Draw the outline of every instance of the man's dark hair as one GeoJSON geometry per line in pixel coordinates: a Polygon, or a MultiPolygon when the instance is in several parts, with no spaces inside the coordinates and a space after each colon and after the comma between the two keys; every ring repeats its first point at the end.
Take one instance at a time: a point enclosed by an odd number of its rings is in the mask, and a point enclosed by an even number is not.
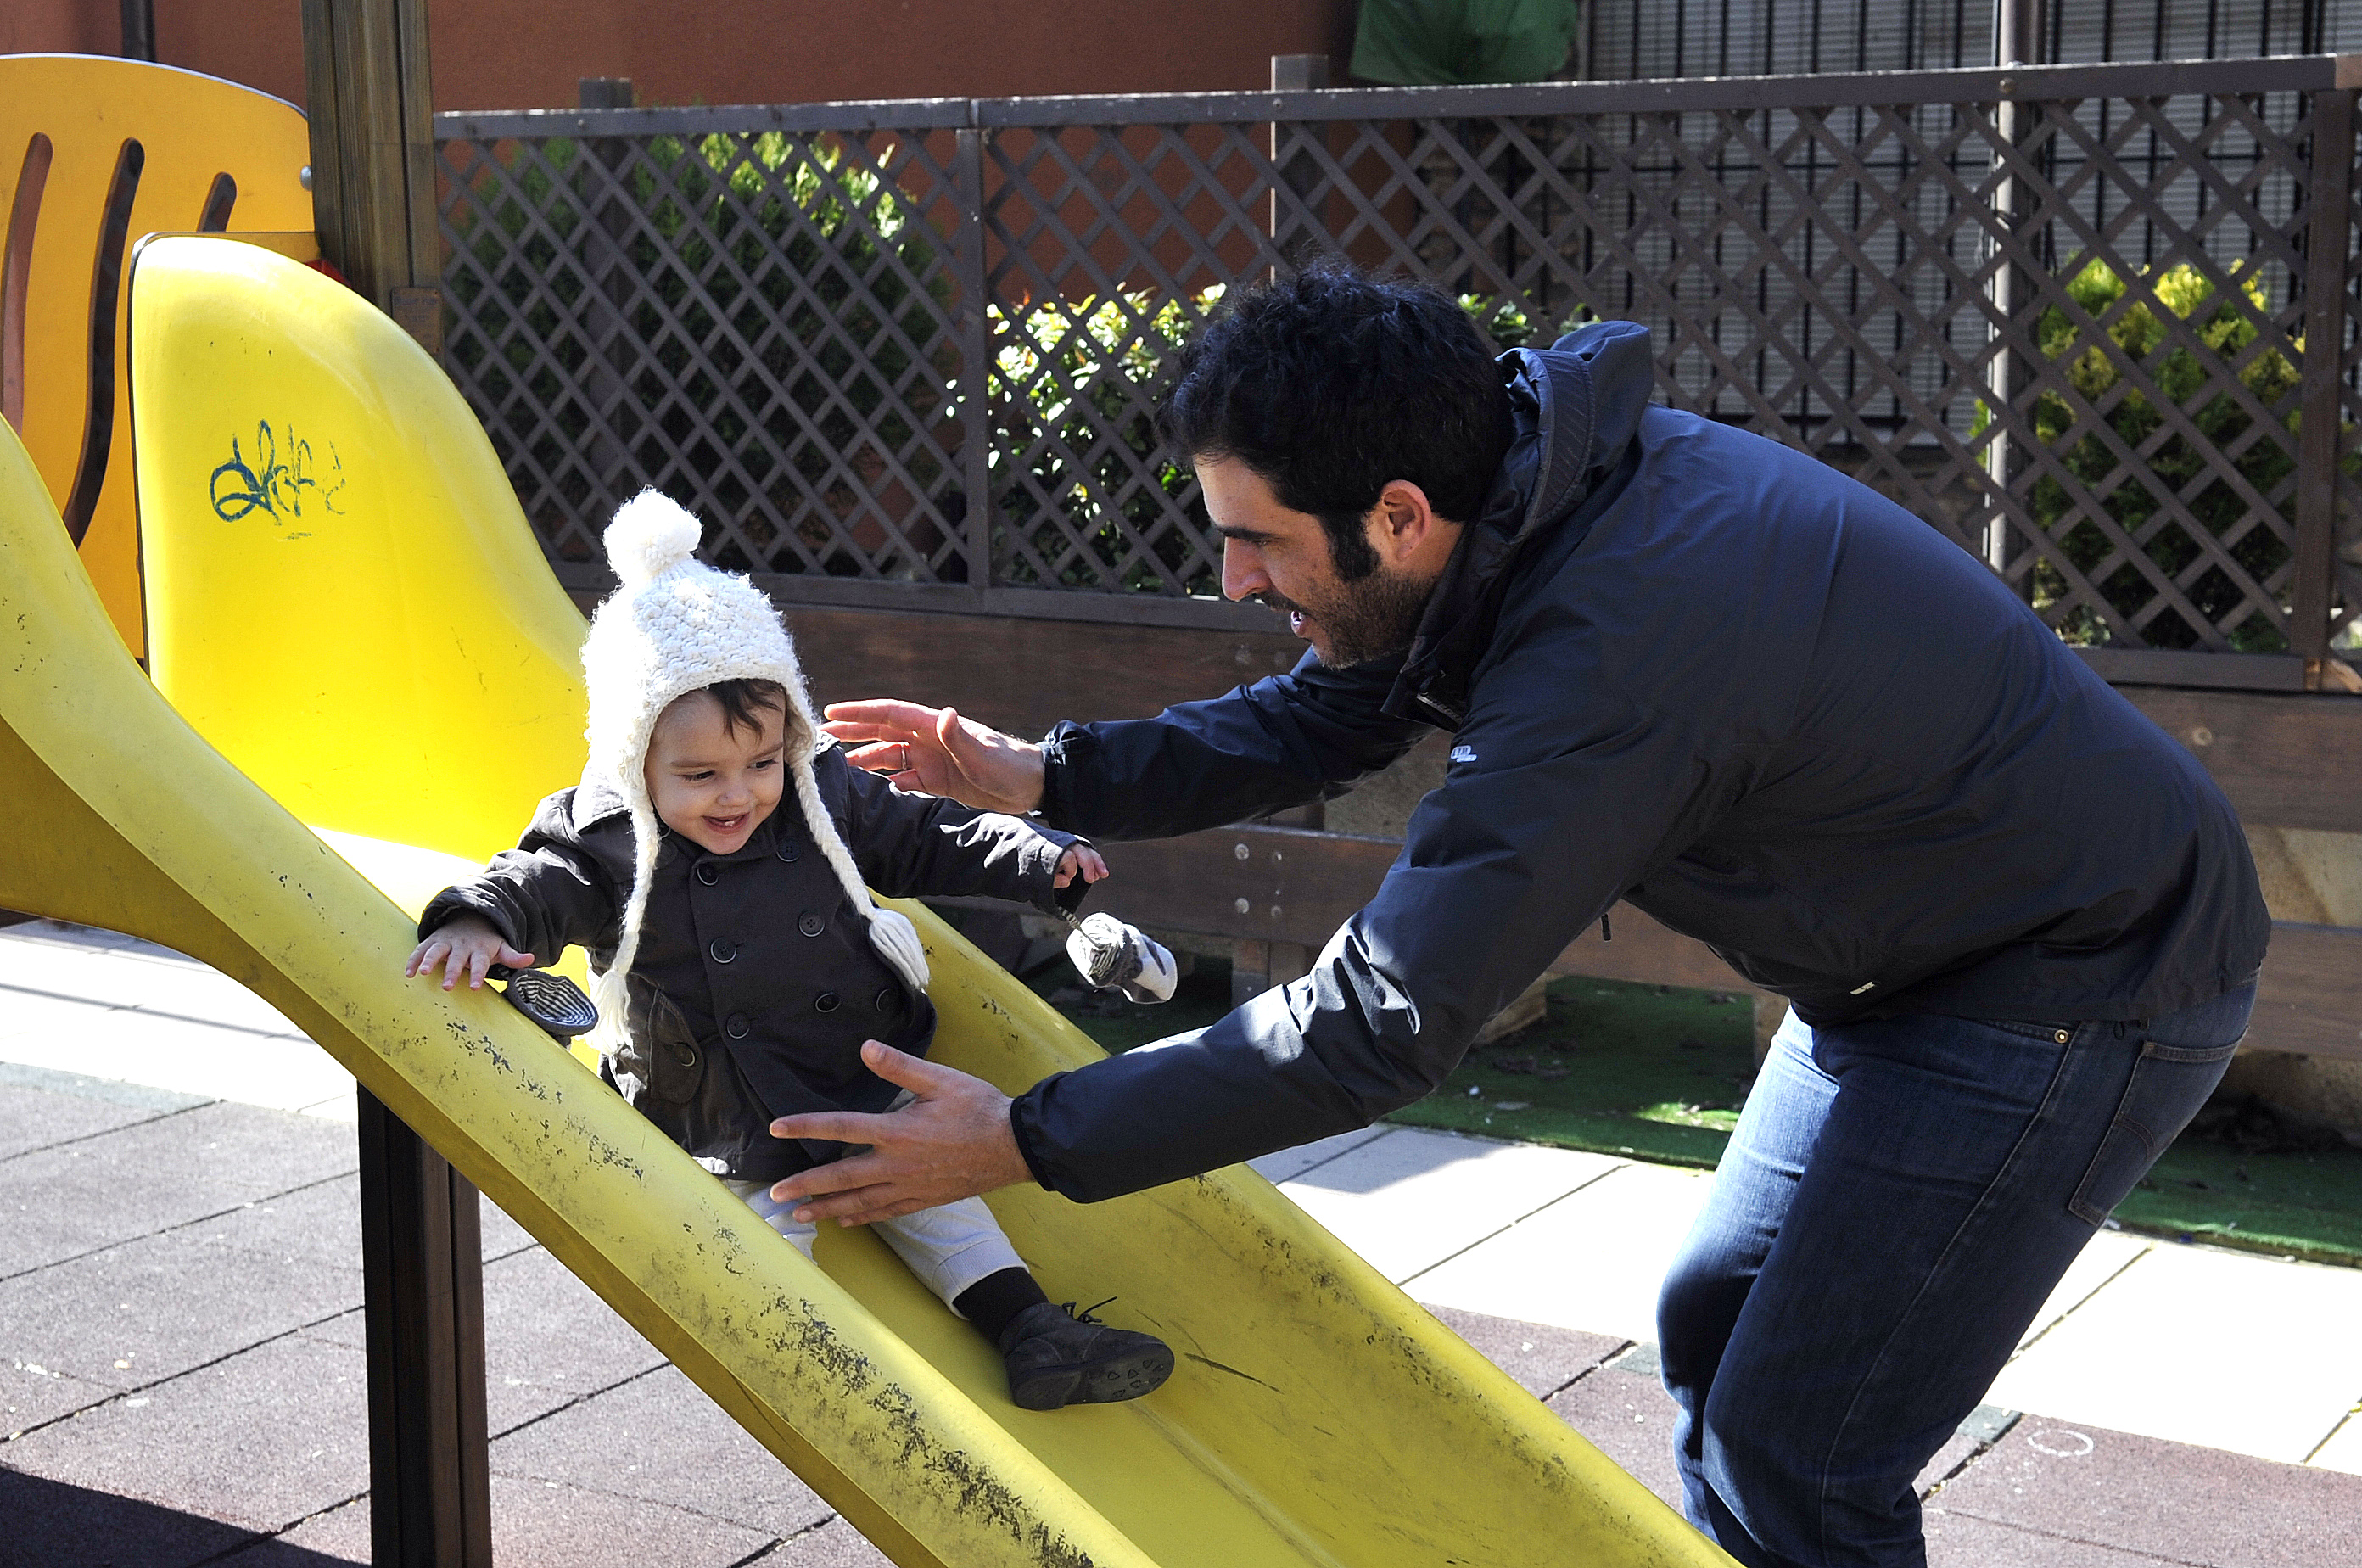
{"type": "Polygon", "coordinates": [[[786,691],[778,682],[763,679],[734,679],[719,681],[704,689],[722,706],[726,734],[734,734],[743,728],[759,734],[763,727],[762,713],[768,712],[786,712],[788,706],[786,691]]]}
{"type": "Polygon", "coordinates": [[[1510,404],[1492,343],[1452,299],[1429,285],[1376,281],[1335,263],[1231,294],[1221,313],[1177,358],[1177,375],[1158,414],[1159,435],[1189,458],[1234,458],[1268,481],[1281,505],[1321,520],[1340,579],[1356,581],[1379,564],[1361,523],[1389,480],[1418,484],[1439,516],[1462,523],[1473,520],[1513,436],[1510,404]]]}

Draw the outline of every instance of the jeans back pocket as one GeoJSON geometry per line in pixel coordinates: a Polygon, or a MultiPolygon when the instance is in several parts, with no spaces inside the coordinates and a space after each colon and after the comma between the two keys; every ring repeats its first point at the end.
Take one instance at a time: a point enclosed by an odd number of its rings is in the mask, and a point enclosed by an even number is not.
{"type": "Polygon", "coordinates": [[[2070,1212],[2096,1227],[2128,1194],[2212,1094],[2237,1047],[2235,1043],[2204,1047],[2178,1047],[2145,1040],[2114,1120],[2069,1206],[2070,1212]]]}

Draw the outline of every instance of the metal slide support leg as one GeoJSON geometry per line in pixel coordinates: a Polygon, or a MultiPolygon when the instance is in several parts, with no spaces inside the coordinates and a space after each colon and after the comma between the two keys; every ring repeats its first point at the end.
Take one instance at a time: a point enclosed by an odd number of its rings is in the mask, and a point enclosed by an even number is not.
{"type": "Polygon", "coordinates": [[[480,1214],[478,1192],[412,1130],[362,1088],[358,1094],[370,1437],[372,1560],[377,1568],[489,1568],[491,1563],[480,1214]]]}

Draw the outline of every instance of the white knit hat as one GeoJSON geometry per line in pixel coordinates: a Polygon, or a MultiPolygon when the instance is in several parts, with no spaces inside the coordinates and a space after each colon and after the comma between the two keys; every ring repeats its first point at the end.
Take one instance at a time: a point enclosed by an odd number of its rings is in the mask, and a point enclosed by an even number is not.
{"type": "Polygon", "coordinates": [[[669,498],[650,488],[619,508],[603,539],[621,586],[596,609],[582,652],[589,695],[590,773],[607,779],[628,805],[635,836],[635,867],[614,962],[594,980],[594,1001],[618,1040],[624,1026],[627,976],[635,959],[661,835],[645,777],[645,758],[655,723],[669,703],[683,695],[729,679],[767,679],[785,689],[788,709],[784,754],[811,834],[855,909],[866,916],[872,946],[911,986],[923,990],[930,977],[923,948],[910,920],[875,903],[818,792],[811,759],[823,742],[789,634],[770,601],[744,576],[719,571],[693,558],[702,533],[696,519],[669,498]]]}

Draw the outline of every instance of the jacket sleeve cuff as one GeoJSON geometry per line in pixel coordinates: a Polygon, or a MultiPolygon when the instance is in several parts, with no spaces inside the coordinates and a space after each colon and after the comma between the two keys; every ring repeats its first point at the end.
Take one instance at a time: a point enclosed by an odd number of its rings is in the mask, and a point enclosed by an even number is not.
{"type": "Polygon", "coordinates": [[[446,889],[426,906],[418,922],[418,940],[424,942],[434,931],[461,916],[471,915],[489,922],[510,946],[523,952],[522,933],[502,902],[464,884],[446,889]]]}
{"type": "MultiPolygon", "coordinates": [[[[1021,1155],[1036,1183],[1046,1191],[1055,1193],[1059,1190],[1034,1145],[1032,1118],[1043,1086],[1038,1084],[1033,1089],[1012,1099],[1010,1109],[1010,1120],[1012,1136],[1021,1155]]],[[[1049,1083],[1065,1075],[1057,1074],[1043,1082],[1049,1083]]]]}
{"type": "Polygon", "coordinates": [[[1088,730],[1070,721],[1061,721],[1044,737],[1042,745],[1043,767],[1043,797],[1036,814],[1051,826],[1072,831],[1076,823],[1078,771],[1096,755],[1098,741],[1088,730]]]}

